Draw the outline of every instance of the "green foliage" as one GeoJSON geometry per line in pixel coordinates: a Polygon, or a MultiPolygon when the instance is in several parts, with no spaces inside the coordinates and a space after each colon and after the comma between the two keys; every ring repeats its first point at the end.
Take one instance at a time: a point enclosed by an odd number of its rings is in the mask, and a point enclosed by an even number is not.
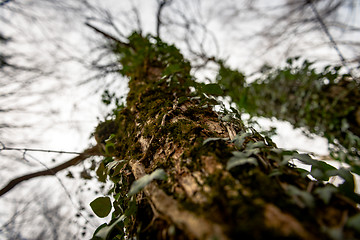
{"type": "Polygon", "coordinates": [[[111,93],[108,89],[105,89],[101,97],[101,102],[107,106],[109,106],[113,105],[112,111],[106,116],[109,117],[110,117],[114,115],[118,112],[125,107],[125,106],[122,100],[122,97],[117,97],[115,93],[111,93]]]}
{"type": "Polygon", "coordinates": [[[322,161],[312,159],[308,154],[294,154],[293,157],[299,160],[305,164],[312,166],[310,174],[315,178],[319,180],[325,181],[329,181],[329,177],[333,176],[332,174],[336,169],[336,168],[322,161]]]}
{"type": "Polygon", "coordinates": [[[93,211],[98,217],[103,218],[107,216],[110,212],[112,207],[111,202],[109,197],[98,197],[90,203],[90,205],[93,211]]]}
{"type": "Polygon", "coordinates": [[[331,199],[332,195],[337,192],[337,188],[336,187],[329,184],[324,187],[320,188],[318,188],[313,192],[318,195],[322,201],[326,204],[329,204],[331,199]]]}
{"type": "Polygon", "coordinates": [[[116,45],[113,52],[119,57],[119,61],[122,66],[121,74],[129,76],[133,74],[140,75],[145,73],[147,66],[159,67],[165,69],[162,73],[164,77],[171,77],[176,79],[181,74],[190,72],[190,64],[186,61],[184,61],[183,57],[179,50],[174,45],[169,45],[163,42],[158,38],[148,35],[144,37],[135,32],[128,38],[130,47],[121,45],[116,45]]]}
{"type": "Polygon", "coordinates": [[[234,151],[232,152],[233,156],[228,160],[226,169],[229,170],[235,167],[240,166],[244,164],[250,164],[255,166],[259,166],[258,165],[256,158],[250,156],[255,156],[255,155],[260,153],[262,148],[266,147],[265,143],[261,141],[255,142],[248,142],[244,149],[243,144],[247,138],[245,137],[249,137],[251,135],[248,133],[244,133],[236,136],[233,141],[236,147],[242,151],[234,151]]]}
{"type": "Polygon", "coordinates": [[[156,170],[149,175],[149,174],[144,175],[144,176],[137,180],[133,182],[130,188],[130,190],[128,194],[130,196],[132,196],[139,192],[147,185],[152,181],[155,180],[166,180],[167,175],[163,169],[156,169],[156,170]]]}
{"type": "Polygon", "coordinates": [[[102,97],[102,103],[104,103],[106,105],[110,105],[113,100],[115,96],[114,92],[113,94],[110,94],[108,90],[104,90],[104,91],[101,97],[102,97]]]}
{"type": "MultiPolygon", "coordinates": [[[[339,176],[345,181],[337,187],[327,184],[322,187],[318,187],[313,194],[317,195],[325,204],[329,203],[331,198],[334,193],[340,193],[357,203],[360,203],[360,196],[354,192],[355,190],[355,185],[354,178],[349,169],[341,168],[337,169],[323,161],[315,160],[307,154],[300,154],[296,151],[289,151],[277,148],[275,146],[260,140],[254,142],[252,133],[244,132],[236,135],[234,139],[230,140],[227,138],[209,138],[203,141],[203,145],[218,141],[227,141],[234,144],[238,151],[232,151],[232,155],[227,162],[226,169],[232,171],[237,171],[237,167],[245,165],[256,167],[264,163],[258,160],[261,159],[261,155],[266,154],[271,160],[276,162],[278,167],[272,170],[269,174],[270,177],[277,177],[286,174],[288,167],[291,166],[291,161],[296,159],[307,165],[311,166],[310,172],[299,169],[299,171],[304,178],[307,178],[310,174],[317,182],[327,182],[332,177],[339,176]]],[[[315,207],[314,196],[308,192],[304,191],[293,185],[289,185],[287,189],[288,194],[301,200],[305,206],[312,208],[315,207]]]]}
{"type": "Polygon", "coordinates": [[[206,144],[213,141],[224,140],[225,141],[230,139],[228,138],[206,138],[208,139],[204,140],[203,145],[207,145],[206,144]]]}
{"type": "Polygon", "coordinates": [[[112,219],[109,224],[104,223],[95,230],[94,235],[92,239],[95,240],[120,239],[118,240],[128,239],[126,238],[127,230],[133,225],[132,220],[136,214],[137,210],[136,201],[132,199],[130,199],[128,203],[128,207],[125,211],[121,211],[121,214],[116,213],[117,209],[115,209],[119,206],[119,201],[114,201],[114,204],[115,211],[113,214],[112,219]]]}
{"type": "MultiPolygon", "coordinates": [[[[341,177],[344,181],[343,183],[339,185],[336,189],[337,192],[342,193],[342,194],[355,202],[360,203],[360,196],[354,192],[355,190],[355,186],[354,177],[350,171],[349,169],[342,168],[338,169],[334,168],[331,171],[330,167],[332,167],[326,164],[327,163],[320,161],[316,161],[319,163],[312,167],[310,174],[315,178],[318,180],[330,179],[328,178],[332,177],[337,176],[341,177]]],[[[328,196],[323,195],[325,194],[329,194],[334,192],[336,190],[332,189],[328,188],[329,189],[324,189],[328,192],[322,192],[321,190],[316,193],[320,194],[326,203],[327,201],[328,196]]]]}
{"type": "Polygon", "coordinates": [[[248,155],[240,152],[233,152],[234,157],[231,157],[227,163],[226,169],[229,170],[235,167],[240,166],[246,164],[251,164],[256,166],[258,165],[257,162],[256,158],[246,156],[248,155]]]}
{"type": "MultiPolygon", "coordinates": [[[[113,111],[107,116],[107,120],[99,124],[94,135],[103,147],[105,157],[96,170],[99,180],[103,182],[110,180],[114,183],[108,194],[113,196],[113,207],[112,218],[109,224],[104,224],[98,228],[94,235],[94,239],[122,239],[126,236],[130,236],[137,229],[133,229],[136,219],[137,207],[134,195],[140,191],[153,180],[162,180],[166,178],[166,172],[161,168],[135,181],[128,164],[129,155],[133,158],[140,157],[142,151],[140,147],[132,137],[135,126],[135,116],[124,105],[121,99],[109,90],[105,90],[102,96],[102,101],[105,105],[114,106],[113,111]]],[[[113,51],[122,67],[120,73],[130,79],[129,86],[131,90],[127,97],[127,105],[132,106],[135,101],[143,100],[149,105],[145,115],[137,117],[136,122],[145,122],[166,108],[166,103],[173,104],[170,100],[173,96],[169,96],[160,88],[165,86],[170,89],[174,88],[178,89],[178,97],[183,97],[183,102],[188,100],[185,94],[189,87],[195,84],[190,74],[190,65],[182,56],[175,46],[165,44],[160,39],[148,35],[144,37],[137,33],[133,33],[129,37],[128,45],[117,44],[113,46],[113,51]],[[153,69],[161,69],[160,72],[149,72],[149,66],[153,69]],[[138,79],[142,79],[143,84],[139,85],[138,79]]]]}
{"type": "Polygon", "coordinates": [[[219,84],[211,83],[213,84],[205,84],[201,86],[201,90],[202,92],[207,94],[210,95],[218,96],[222,96],[224,93],[219,84]]]}
{"type": "Polygon", "coordinates": [[[101,182],[105,182],[106,180],[107,175],[106,175],[104,162],[103,161],[101,162],[100,163],[96,171],[96,175],[97,175],[99,181],[101,182]]]}
{"type": "Polygon", "coordinates": [[[122,229],[124,226],[123,221],[127,218],[125,217],[127,216],[123,215],[117,219],[110,224],[104,224],[98,227],[96,230],[92,239],[94,240],[98,240],[117,239],[122,239],[124,235],[122,234],[117,234],[117,237],[115,238],[111,238],[111,234],[114,229],[115,231],[115,227],[119,232],[123,232],[123,229],[122,229]]]}
{"type": "Polygon", "coordinates": [[[310,208],[314,208],[315,206],[315,200],[314,196],[310,193],[304,190],[302,190],[293,185],[289,185],[287,188],[287,193],[292,196],[299,200],[306,206],[310,208]]]}
{"type": "Polygon", "coordinates": [[[360,196],[354,192],[355,190],[355,186],[354,177],[349,169],[341,168],[337,169],[323,161],[317,160],[312,159],[308,154],[299,154],[295,152],[291,156],[290,154],[291,159],[297,159],[307,165],[311,166],[311,172],[303,172],[310,175],[318,181],[329,181],[329,178],[337,176],[341,177],[345,181],[336,188],[326,186],[323,188],[318,188],[315,193],[318,194],[325,203],[328,203],[330,197],[334,192],[338,192],[342,194],[357,203],[360,203],[360,196]]]}
{"type": "Polygon", "coordinates": [[[347,222],[347,226],[353,228],[358,232],[360,233],[360,214],[356,214],[358,215],[355,215],[349,218],[347,222]]]}
{"type": "Polygon", "coordinates": [[[116,136],[115,134],[111,134],[108,139],[105,140],[105,153],[110,156],[111,155],[113,155],[115,150],[115,140],[116,136]]]}
{"type": "MultiPolygon", "coordinates": [[[[104,204],[95,204],[98,208],[95,213],[103,216],[113,209],[110,223],[99,226],[94,235],[94,239],[130,239],[144,228],[138,222],[149,224],[143,220],[144,215],[150,219],[154,216],[146,211],[152,207],[145,205],[143,195],[139,192],[154,180],[166,180],[167,174],[162,168],[166,169],[169,176],[168,181],[160,183],[167,187],[173,176],[168,170],[172,163],[171,157],[155,163],[150,158],[166,139],[178,143],[186,150],[181,158],[189,160],[187,166],[190,171],[200,170],[201,164],[200,156],[206,155],[225,165],[229,172],[223,175],[224,170],[215,169],[213,174],[206,179],[206,184],[215,184],[217,188],[229,187],[231,193],[242,194],[241,199],[235,199],[235,195],[223,196],[209,196],[211,204],[222,203],[230,199],[235,201],[228,203],[236,209],[238,204],[257,199],[271,199],[279,193],[292,198],[296,204],[310,208],[317,206],[319,199],[328,204],[333,195],[351,189],[351,180],[345,170],[329,168],[327,164],[317,163],[294,151],[286,151],[276,148],[274,143],[268,138],[264,138],[255,131],[247,131],[239,121],[240,115],[236,109],[229,110],[220,102],[213,98],[229,92],[223,83],[204,84],[195,82],[190,73],[190,65],[174,46],[163,43],[160,39],[150,36],[143,37],[135,32],[129,38],[128,47],[120,44],[113,47],[114,52],[119,58],[119,62],[122,66],[120,73],[128,77],[130,90],[127,99],[127,107],[115,108],[109,119],[99,124],[94,135],[103,148],[105,157],[96,171],[100,181],[112,180],[113,186],[107,194],[112,196],[113,202],[104,204]],[[330,188],[326,186],[309,194],[300,183],[289,183],[289,187],[285,189],[273,183],[282,178],[291,178],[295,173],[302,177],[304,183],[308,183],[307,175],[311,174],[322,181],[328,177],[338,175],[345,179],[344,189],[338,188],[330,188]],[[214,119],[221,119],[223,124],[233,124],[235,131],[241,131],[234,139],[220,138],[200,119],[203,115],[214,119]],[[308,172],[294,170],[291,159],[301,158],[313,165],[314,171],[308,172]],[[136,180],[133,174],[130,160],[137,160],[146,166],[146,175],[136,180]],[[251,186],[258,188],[252,192],[252,196],[248,198],[247,194],[235,188],[236,182],[249,181],[251,186]],[[179,115],[190,118],[172,122],[168,119],[179,115]],[[222,113],[216,114],[211,110],[214,105],[220,106],[222,113]],[[151,144],[145,151],[143,142],[139,138],[144,139],[151,144]],[[206,132],[205,137],[211,137],[203,141],[204,135],[198,137],[199,131],[206,132]],[[189,136],[194,139],[191,147],[187,147],[189,136]],[[180,103],[187,107],[179,110],[180,103]],[[187,101],[197,106],[187,105],[187,101]]],[[[221,66],[218,80],[229,83],[232,87],[240,85],[247,89],[249,85],[242,74],[221,66]]],[[[115,95],[107,91],[103,95],[103,103],[118,105],[115,95]]],[[[248,101],[248,96],[244,95],[242,102],[248,101]]],[[[231,216],[242,216],[239,209],[240,213],[231,216]]],[[[281,204],[293,206],[287,202],[281,204]]],[[[343,124],[344,129],[348,126],[343,124]]]]}
{"type": "MultiPolygon", "coordinates": [[[[115,200],[113,204],[114,210],[110,224],[103,224],[95,231],[93,239],[100,239],[104,240],[109,239],[125,239],[125,232],[126,228],[132,225],[132,218],[136,215],[137,209],[136,201],[131,197],[141,191],[144,187],[154,180],[164,180],[168,177],[163,169],[156,169],[153,173],[145,175],[139,179],[133,182],[128,192],[124,194],[118,193],[114,195],[115,200]],[[124,205],[128,207],[125,210],[118,207],[124,205]],[[115,236],[111,235],[115,232],[115,236]]],[[[99,197],[90,203],[91,208],[97,216],[102,218],[108,216],[112,208],[112,205],[109,197],[99,197]]],[[[118,182],[111,191],[116,192],[117,185],[123,183],[121,179],[115,180],[115,177],[121,172],[116,169],[122,168],[126,162],[123,160],[121,161],[113,161],[107,164],[105,168],[108,175],[110,175],[114,182],[118,182]]]]}
{"type": "Polygon", "coordinates": [[[288,121],[295,127],[301,128],[327,138],[329,143],[329,148],[334,159],[349,164],[354,173],[360,174],[360,96],[360,85],[346,74],[342,74],[342,69],[338,66],[326,66],[320,73],[313,67],[314,63],[306,60],[302,61],[298,58],[288,59],[285,68],[277,69],[265,68],[261,77],[250,83],[245,82],[244,74],[226,67],[221,61],[217,80],[224,90],[225,94],[229,95],[238,106],[240,110],[248,112],[252,116],[275,117],[279,119],[288,121]]]}

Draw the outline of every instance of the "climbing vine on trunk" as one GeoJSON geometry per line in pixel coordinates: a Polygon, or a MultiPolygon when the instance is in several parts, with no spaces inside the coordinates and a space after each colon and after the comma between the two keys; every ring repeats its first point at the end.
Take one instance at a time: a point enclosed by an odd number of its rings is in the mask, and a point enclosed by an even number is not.
{"type": "Polygon", "coordinates": [[[302,61],[297,58],[287,60],[287,65],[281,69],[266,68],[262,76],[251,83],[247,83],[244,75],[235,70],[230,69],[221,63],[217,80],[224,88],[226,92],[238,106],[242,110],[253,116],[272,117],[290,122],[294,127],[306,129],[308,133],[314,133],[324,137],[328,140],[331,154],[334,159],[349,164],[353,172],[360,174],[360,84],[347,74],[342,74],[341,67],[326,66],[322,71],[317,70],[311,65],[315,64],[306,60],[302,61]]]}
{"type": "Polygon", "coordinates": [[[356,230],[356,222],[360,220],[356,203],[358,196],[354,193],[352,176],[346,169],[337,170],[323,162],[316,162],[307,155],[277,149],[270,139],[263,137],[255,131],[243,125],[236,110],[229,111],[224,108],[219,112],[214,111],[214,105],[223,106],[213,97],[224,94],[219,85],[197,83],[190,74],[191,66],[174,46],[168,45],[157,38],[133,33],[126,44],[114,43],[112,48],[122,67],[120,73],[128,77],[130,90],[124,106],[118,106],[115,112],[98,125],[94,135],[105,157],[96,171],[100,181],[113,181],[113,186],[108,195],[94,200],[90,205],[99,217],[104,217],[111,213],[111,221],[100,226],[94,234],[94,239],[127,239],[134,237],[141,239],[259,239],[269,238],[328,239],[339,237],[350,238],[359,238],[360,234],[356,230]],[[308,173],[320,180],[327,180],[332,176],[341,174],[347,178],[344,184],[338,188],[320,181],[312,181],[307,178],[308,173]],[[293,167],[292,161],[295,158],[315,166],[311,172],[301,171],[293,167]]]}

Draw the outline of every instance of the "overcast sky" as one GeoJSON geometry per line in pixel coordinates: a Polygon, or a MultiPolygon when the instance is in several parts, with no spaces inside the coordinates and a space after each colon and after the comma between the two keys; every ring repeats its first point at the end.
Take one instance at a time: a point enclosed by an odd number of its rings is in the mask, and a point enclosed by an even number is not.
{"type": "MultiPolygon", "coordinates": [[[[28,128],[0,129],[0,141],[8,145],[19,147],[49,149],[71,151],[81,151],[95,142],[90,137],[99,120],[103,119],[108,109],[100,104],[100,97],[105,85],[113,81],[114,76],[98,79],[88,83],[80,84],[95,73],[84,67],[97,57],[96,47],[101,43],[101,37],[85,26],[84,22],[89,21],[115,34],[115,30],[109,28],[95,18],[103,17],[105,8],[114,18],[123,33],[129,34],[137,24],[132,8],[137,8],[144,33],[155,33],[156,0],[120,1],[110,0],[89,1],[101,9],[89,9],[81,6],[80,1],[61,1],[57,4],[44,0],[14,1],[0,8],[0,31],[6,36],[10,36],[15,40],[0,51],[19,54],[14,58],[17,63],[41,68],[42,73],[24,73],[13,75],[6,73],[0,83],[0,93],[5,93],[20,86],[24,80],[36,78],[35,82],[17,90],[13,98],[0,99],[0,104],[13,108],[25,106],[26,111],[19,110],[7,115],[1,115],[4,121],[32,126],[28,128]]],[[[280,12],[275,7],[285,1],[259,1],[260,9],[276,9],[263,19],[253,13],[245,11],[239,0],[238,8],[227,9],[226,4],[235,2],[230,0],[222,1],[174,1],[173,10],[164,13],[164,19],[176,16],[176,10],[186,12],[190,18],[195,18],[208,27],[208,33],[202,32],[201,28],[194,28],[197,34],[206,36],[205,48],[208,53],[217,54],[227,60],[229,65],[250,74],[266,63],[276,66],[281,65],[288,56],[295,56],[300,54],[309,58],[332,63],[339,60],[336,52],[327,45],[320,45],[316,48],[310,48],[308,43],[326,42],[326,37],[320,30],[302,38],[293,35],[282,45],[266,52],[264,40],[250,36],[268,23],[267,17],[280,12]],[[216,37],[217,42],[213,41],[212,34],[216,37]]],[[[78,197],[88,196],[84,203],[86,207],[94,197],[93,193],[86,195],[78,192],[81,182],[65,178],[66,172],[58,174],[65,185],[66,191],[57,179],[49,177],[32,180],[19,186],[0,200],[0,212],[0,226],[6,223],[10,217],[21,204],[10,204],[16,200],[22,200],[37,190],[37,197],[50,192],[50,202],[58,203],[62,195],[61,203],[65,203],[73,215],[80,203],[78,197]],[[67,190],[74,196],[72,200],[66,198],[67,190]]],[[[56,159],[55,164],[70,159],[69,155],[30,153],[24,160],[22,153],[15,154],[16,159],[9,157],[10,153],[1,152],[0,157],[3,168],[0,172],[0,181],[2,185],[15,176],[45,168],[37,160],[48,166],[54,164],[51,159],[56,159]]],[[[274,123],[278,128],[278,135],[273,139],[280,147],[313,152],[323,156],[328,154],[326,140],[316,137],[309,139],[286,123],[262,119],[258,121],[264,128],[274,123]]],[[[162,30],[162,35],[164,39],[181,47],[186,55],[191,56],[185,49],[184,43],[177,40],[182,35],[174,27],[162,30]]],[[[112,87],[120,95],[125,95],[127,91],[126,80],[116,75],[118,80],[112,87]]],[[[341,18],[360,28],[359,14],[353,16],[345,9],[341,18]]],[[[212,69],[196,74],[202,80],[215,77],[212,69]]],[[[356,39],[358,35],[335,31],[336,37],[343,36],[351,40],[356,39]]],[[[343,47],[343,53],[351,59],[353,53],[343,47]]],[[[81,165],[74,172],[79,173],[85,167],[81,165]]],[[[92,232],[94,228],[90,227],[85,231],[92,232]]],[[[281,24],[272,27],[281,28],[281,24]]],[[[359,5],[355,11],[359,12],[359,5]]]]}

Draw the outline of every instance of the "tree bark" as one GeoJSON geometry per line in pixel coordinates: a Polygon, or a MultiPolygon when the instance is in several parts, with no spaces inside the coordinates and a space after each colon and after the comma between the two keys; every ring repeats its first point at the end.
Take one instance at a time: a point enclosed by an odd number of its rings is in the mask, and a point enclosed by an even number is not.
{"type": "Polygon", "coordinates": [[[122,56],[119,60],[123,67],[122,73],[129,77],[129,89],[126,107],[115,114],[112,120],[105,121],[97,126],[96,135],[98,143],[104,146],[104,153],[107,157],[104,161],[110,177],[115,182],[112,192],[115,197],[114,205],[113,222],[124,214],[129,218],[124,224],[128,235],[136,235],[138,239],[269,239],[273,238],[296,239],[331,239],[330,232],[337,230],[342,238],[358,238],[357,233],[345,225],[347,219],[359,212],[355,204],[336,193],[332,195],[329,205],[322,202],[314,192],[317,187],[324,187],[321,183],[311,181],[303,176],[294,168],[288,165],[280,165],[283,155],[277,155],[277,149],[268,141],[254,131],[246,128],[239,119],[233,118],[227,120],[211,106],[212,101],[200,94],[200,99],[193,94],[189,87],[191,81],[189,64],[173,46],[169,46],[156,39],[156,44],[135,34],[129,38],[131,51],[122,46],[116,46],[114,51],[122,56]],[[131,197],[127,195],[131,185],[135,181],[159,168],[164,169],[167,175],[167,181],[153,181],[135,196],[137,211],[132,215],[126,213],[130,208],[131,197]],[[232,168],[228,166],[229,159],[240,153],[247,154],[244,163],[232,168]],[[248,132],[242,143],[236,142],[237,136],[248,132]],[[120,169],[109,167],[111,163],[124,163],[120,169]],[[306,194],[312,195],[313,205],[306,202],[306,194]],[[276,176],[271,174],[280,169],[282,174],[276,176]],[[168,66],[175,66],[177,70],[170,71],[168,66]],[[299,193],[291,194],[292,189],[297,189],[299,193]]]}

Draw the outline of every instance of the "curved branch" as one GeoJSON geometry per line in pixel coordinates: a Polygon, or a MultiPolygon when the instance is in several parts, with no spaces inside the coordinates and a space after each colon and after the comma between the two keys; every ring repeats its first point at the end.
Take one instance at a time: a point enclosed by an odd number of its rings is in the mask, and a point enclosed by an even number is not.
{"type": "Polygon", "coordinates": [[[156,36],[159,37],[160,37],[160,28],[162,24],[161,15],[163,9],[166,5],[171,4],[171,1],[173,0],[162,0],[160,3],[158,0],[158,6],[156,18],[157,18],[156,29],[156,36]]]}
{"type": "MultiPolygon", "coordinates": [[[[327,26],[320,15],[315,6],[313,2],[313,0],[308,0],[311,9],[315,15],[317,20],[319,23],[322,29],[328,38],[333,47],[340,59],[343,66],[347,69],[349,73],[353,78],[356,82],[356,78],[353,75],[351,70],[350,69],[347,64],[347,62],[344,56],[340,50],[337,43],[331,34],[327,26]]],[[[335,10],[339,5],[340,3],[339,3],[335,6],[335,10]]]]}
{"type": "Polygon", "coordinates": [[[96,32],[102,35],[106,38],[111,40],[121,45],[128,47],[129,47],[131,46],[127,43],[121,41],[115,37],[108,33],[107,33],[91,24],[92,23],[86,22],[85,21],[85,25],[92,29],[96,32]]]}
{"type": "Polygon", "coordinates": [[[84,151],[79,155],[59,165],[45,170],[32,173],[21,176],[11,180],[9,183],[0,190],[0,197],[9,191],[22,182],[34,178],[42,176],[54,175],[58,172],[67,168],[78,164],[86,159],[91,156],[97,156],[101,155],[99,151],[98,145],[92,146],[94,147],[89,148],[84,151]]]}

